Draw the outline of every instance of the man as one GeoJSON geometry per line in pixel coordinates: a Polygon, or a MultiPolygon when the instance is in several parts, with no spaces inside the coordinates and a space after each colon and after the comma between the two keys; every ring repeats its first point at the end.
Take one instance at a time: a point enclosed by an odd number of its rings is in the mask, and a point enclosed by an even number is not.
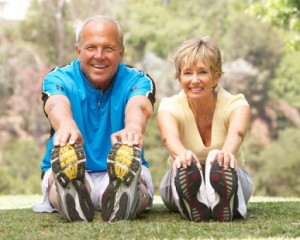
{"type": "Polygon", "coordinates": [[[134,219],[136,215],[146,209],[151,208],[154,190],[150,173],[142,152],[143,142],[143,134],[145,130],[147,119],[151,116],[155,99],[155,86],[153,81],[145,74],[127,66],[122,62],[124,51],[122,30],[118,22],[108,17],[102,16],[95,16],[84,21],[82,25],[76,30],[76,52],[78,57],[69,65],[60,68],[56,68],[45,77],[42,88],[43,94],[44,109],[52,128],[51,137],[48,143],[45,156],[41,163],[43,175],[42,190],[45,198],[42,204],[33,206],[33,210],[37,212],[51,212],[56,210],[61,211],[67,221],[92,221],[94,217],[94,210],[100,210],[103,220],[110,222],[125,219],[134,219]]]}

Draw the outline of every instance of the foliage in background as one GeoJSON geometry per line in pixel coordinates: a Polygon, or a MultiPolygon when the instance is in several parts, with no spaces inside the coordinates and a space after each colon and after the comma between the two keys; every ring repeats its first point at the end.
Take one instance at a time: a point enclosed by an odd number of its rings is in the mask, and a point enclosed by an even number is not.
{"type": "MultiPolygon", "coordinates": [[[[229,90],[234,93],[239,92],[244,93],[251,106],[252,114],[252,125],[258,121],[264,128],[266,132],[251,128],[244,145],[246,159],[256,184],[256,194],[264,194],[277,195],[282,193],[280,184],[272,184],[271,179],[276,176],[276,181],[293,182],[296,168],[292,168],[296,158],[286,158],[273,149],[280,149],[287,156],[285,144],[287,135],[278,134],[278,131],[298,127],[297,122],[289,120],[289,114],[278,108],[276,99],[281,98],[288,107],[296,107],[296,120],[299,115],[299,54],[295,46],[293,54],[284,48],[284,41],[295,40],[298,33],[299,9],[298,1],[289,0],[271,1],[255,1],[249,6],[249,1],[231,0],[190,0],[186,1],[168,0],[71,0],[57,0],[47,1],[33,0],[26,20],[19,23],[13,22],[1,22],[0,41],[0,146],[0,173],[2,177],[0,184],[0,194],[12,193],[40,193],[39,187],[29,187],[40,183],[39,178],[40,171],[39,164],[48,135],[49,125],[44,115],[40,98],[40,89],[43,76],[54,66],[66,64],[75,56],[74,47],[75,42],[74,27],[78,21],[92,15],[105,14],[119,19],[125,31],[125,62],[144,68],[154,79],[157,86],[157,102],[154,108],[156,113],[161,97],[173,95],[178,90],[173,75],[170,59],[176,47],[184,40],[191,37],[209,35],[217,40],[224,56],[225,73],[221,82],[229,90]],[[293,5],[293,11],[283,15],[276,15],[278,21],[282,18],[284,24],[275,21],[273,26],[266,22],[262,22],[248,12],[260,11],[262,6],[265,11],[274,11],[274,5],[264,5],[271,2],[280,4],[289,8],[293,5]],[[8,172],[12,159],[9,154],[13,156],[16,165],[23,166],[25,162],[34,159],[34,164],[26,170],[32,178],[22,175],[17,171],[8,172]],[[287,167],[281,170],[270,168],[271,161],[285,164],[288,160],[287,167]],[[12,181],[12,175],[23,180],[28,189],[19,189],[20,180],[12,181]],[[17,129],[14,125],[17,116],[22,118],[17,129]],[[20,140],[29,136],[31,137],[26,144],[20,140]],[[264,138],[268,139],[267,143],[261,143],[264,138]]],[[[145,137],[145,154],[150,166],[156,191],[160,181],[167,168],[167,153],[161,142],[155,113],[148,122],[145,137]]],[[[287,194],[293,196],[300,194],[294,185],[284,184],[287,194]]],[[[293,156],[300,156],[299,148],[291,143],[293,156]]],[[[276,7],[277,11],[286,10],[276,7]]],[[[268,16],[264,12],[261,16],[268,16]]]]}
{"type": "Polygon", "coordinates": [[[66,61],[71,60],[75,55],[70,53],[75,50],[74,38],[72,32],[72,27],[66,17],[66,4],[61,5],[56,1],[45,1],[33,0],[28,11],[26,20],[21,22],[20,28],[23,38],[26,42],[41,43],[39,44],[34,44],[37,53],[42,57],[47,57],[47,61],[56,65],[61,65],[66,63],[66,61]]]}
{"type": "Polygon", "coordinates": [[[298,173],[299,171],[299,157],[300,135],[300,128],[289,128],[280,132],[279,137],[265,148],[263,148],[258,144],[259,140],[250,135],[247,137],[243,146],[244,146],[246,165],[251,176],[253,177],[255,189],[255,194],[259,196],[280,196],[284,197],[291,196],[300,196],[300,178],[298,173]]]}
{"type": "Polygon", "coordinates": [[[226,41],[224,52],[225,51],[224,57],[226,61],[231,61],[236,59],[241,58],[252,64],[255,67],[261,70],[267,69],[272,70],[279,64],[278,61],[284,53],[283,40],[281,37],[282,32],[277,29],[271,27],[270,25],[262,23],[257,20],[252,18],[249,16],[240,14],[233,19],[227,32],[226,41]]]}
{"type": "Polygon", "coordinates": [[[257,1],[250,6],[248,10],[250,13],[256,16],[264,22],[269,22],[277,26],[283,27],[287,30],[287,34],[288,38],[286,39],[288,48],[292,50],[300,50],[300,0],[263,0],[261,1],[257,1]]]}
{"type": "Polygon", "coordinates": [[[158,190],[159,188],[160,181],[161,181],[168,168],[168,164],[167,159],[169,155],[168,154],[166,150],[162,147],[162,143],[159,130],[157,126],[156,113],[158,104],[156,104],[155,112],[154,113],[152,117],[148,120],[147,127],[144,137],[145,137],[145,157],[147,161],[149,161],[150,166],[150,170],[152,174],[152,178],[154,186],[155,192],[155,194],[159,194],[158,190]]]}
{"type": "Polygon", "coordinates": [[[123,8],[120,9],[118,16],[123,24],[128,55],[127,60],[131,62],[136,62],[148,51],[153,52],[159,57],[166,58],[171,54],[180,43],[189,38],[209,35],[217,39],[221,39],[226,32],[228,9],[229,2],[225,0],[214,0],[210,1],[202,0],[177,1],[173,0],[166,1],[128,0],[123,8]],[[218,11],[223,8],[226,11],[218,11]]]}
{"type": "Polygon", "coordinates": [[[260,152],[258,156],[258,160],[263,161],[264,164],[258,169],[260,177],[257,183],[256,192],[258,195],[279,196],[287,197],[288,196],[300,196],[300,186],[299,163],[299,159],[300,133],[300,128],[290,128],[284,130],[279,133],[278,139],[267,146],[264,150],[260,152]]]}
{"type": "Polygon", "coordinates": [[[22,44],[21,38],[18,30],[18,24],[8,22],[1,25],[0,38],[0,97],[1,95],[0,102],[0,115],[4,114],[6,107],[6,98],[10,96],[13,93],[14,89],[18,84],[16,80],[16,74],[13,68],[13,63],[12,62],[14,58],[19,53],[24,51],[21,50],[22,44]]]}
{"type": "Polygon", "coordinates": [[[272,100],[281,99],[285,101],[292,106],[297,107],[300,111],[300,70],[299,66],[300,56],[300,52],[293,52],[283,58],[279,66],[276,70],[276,77],[271,81],[272,88],[269,94],[272,100]]]}
{"type": "MultiPolygon", "coordinates": [[[[120,20],[123,24],[125,35],[126,57],[126,61],[133,63],[139,60],[148,51],[154,51],[156,55],[166,57],[170,50],[172,43],[176,38],[174,40],[174,35],[177,31],[169,31],[171,26],[170,27],[171,14],[168,8],[164,6],[157,1],[152,2],[150,1],[133,1],[129,0],[125,7],[120,10],[120,20]],[[170,40],[170,44],[166,43],[170,40]],[[135,2],[135,4],[131,3],[135,2]]],[[[177,28],[182,28],[180,24],[177,28]]]]}
{"type": "Polygon", "coordinates": [[[28,194],[40,192],[41,187],[41,181],[40,179],[41,173],[40,169],[36,167],[39,163],[39,159],[41,159],[41,154],[39,150],[35,144],[31,141],[13,140],[0,145],[0,162],[1,166],[0,171],[1,178],[0,179],[0,194],[8,195],[17,194],[28,194]]]}

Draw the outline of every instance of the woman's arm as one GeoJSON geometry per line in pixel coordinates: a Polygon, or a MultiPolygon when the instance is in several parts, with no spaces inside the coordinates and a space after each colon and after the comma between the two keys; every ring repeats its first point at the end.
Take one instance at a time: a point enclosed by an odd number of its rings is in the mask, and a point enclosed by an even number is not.
{"type": "Polygon", "coordinates": [[[201,166],[199,161],[196,157],[190,150],[186,149],[180,139],[178,123],[175,117],[170,113],[166,111],[159,111],[157,114],[157,119],[162,141],[165,147],[171,156],[174,160],[174,165],[178,168],[182,166],[185,168],[191,164],[191,161],[194,161],[197,165],[200,170],[201,166]]]}
{"type": "Polygon", "coordinates": [[[233,110],[230,116],[229,121],[228,132],[225,141],[221,150],[217,155],[217,160],[218,158],[219,165],[223,165],[226,170],[229,166],[233,168],[237,168],[237,164],[236,155],[245,137],[249,127],[250,121],[250,107],[245,105],[237,107],[233,110]]]}

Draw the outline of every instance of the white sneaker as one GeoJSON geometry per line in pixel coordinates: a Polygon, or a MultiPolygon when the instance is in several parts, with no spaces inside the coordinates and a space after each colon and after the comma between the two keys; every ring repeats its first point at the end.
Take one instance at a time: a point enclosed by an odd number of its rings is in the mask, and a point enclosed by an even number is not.
{"type": "Polygon", "coordinates": [[[175,178],[175,185],[179,198],[179,202],[181,209],[180,208],[182,214],[185,218],[195,222],[206,221],[210,220],[210,211],[206,196],[205,185],[203,179],[202,170],[201,172],[193,161],[191,165],[186,168],[182,168],[177,169],[177,172],[175,178]]]}
{"type": "Polygon", "coordinates": [[[103,192],[101,215],[104,221],[112,222],[120,220],[132,220],[136,217],[140,201],[140,182],[141,166],[140,149],[136,147],[130,147],[127,145],[120,143],[116,143],[112,148],[108,156],[107,165],[110,182],[104,193],[103,192]]]}
{"type": "Polygon", "coordinates": [[[51,154],[51,162],[52,170],[55,181],[56,188],[58,196],[59,211],[61,211],[67,221],[73,222],[74,221],[84,221],[91,222],[94,218],[94,208],[89,194],[87,190],[84,182],[85,176],[85,165],[86,161],[84,151],[80,144],[75,143],[74,145],[68,144],[62,147],[54,147],[51,154]]]}
{"type": "Polygon", "coordinates": [[[206,188],[208,200],[212,210],[212,219],[216,221],[231,221],[233,217],[233,213],[234,197],[236,195],[238,186],[238,180],[236,170],[232,168],[224,169],[224,167],[220,167],[217,161],[218,160],[214,160],[211,166],[209,161],[206,162],[206,188]]]}

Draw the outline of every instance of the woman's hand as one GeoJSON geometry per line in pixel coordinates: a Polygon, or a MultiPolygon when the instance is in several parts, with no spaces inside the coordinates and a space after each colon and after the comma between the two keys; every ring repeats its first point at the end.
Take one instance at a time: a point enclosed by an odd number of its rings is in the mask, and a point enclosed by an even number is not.
{"type": "Polygon", "coordinates": [[[223,166],[225,169],[232,168],[237,169],[237,160],[234,154],[230,153],[226,151],[219,151],[216,155],[215,159],[218,161],[219,166],[223,166]]]}
{"type": "Polygon", "coordinates": [[[201,170],[202,168],[200,164],[200,162],[194,153],[190,150],[187,150],[183,152],[174,159],[173,167],[175,172],[176,168],[180,168],[181,167],[186,168],[191,165],[191,163],[192,161],[196,163],[197,167],[201,170]]]}

